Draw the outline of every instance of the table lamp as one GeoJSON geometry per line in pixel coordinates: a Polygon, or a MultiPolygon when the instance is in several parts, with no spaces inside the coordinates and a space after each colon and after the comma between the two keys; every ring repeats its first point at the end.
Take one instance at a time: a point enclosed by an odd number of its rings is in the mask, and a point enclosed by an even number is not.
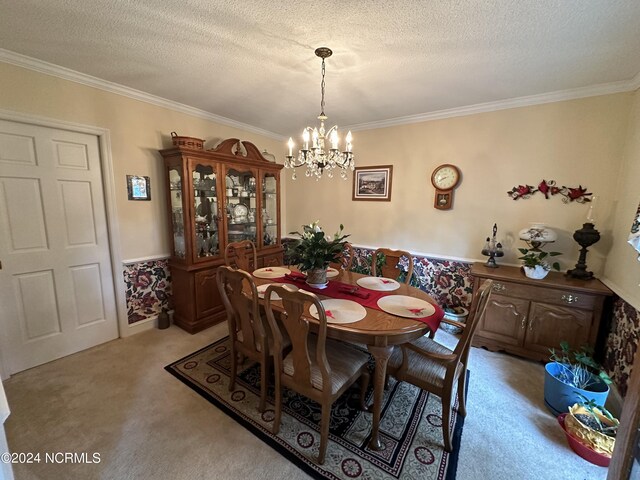
{"type": "Polygon", "coordinates": [[[525,241],[532,251],[541,251],[541,247],[549,243],[555,242],[557,238],[557,233],[553,230],[547,227],[542,223],[531,223],[529,227],[524,229],[519,232],[519,238],[524,241],[525,241]]]}
{"type": "Polygon", "coordinates": [[[567,275],[571,277],[586,280],[594,278],[593,272],[587,271],[586,258],[588,247],[596,243],[600,240],[600,233],[594,228],[595,216],[594,211],[597,198],[593,196],[587,215],[587,222],[583,224],[582,228],[575,231],[573,235],[574,239],[581,247],[579,258],[575,268],[567,271],[567,275]]]}

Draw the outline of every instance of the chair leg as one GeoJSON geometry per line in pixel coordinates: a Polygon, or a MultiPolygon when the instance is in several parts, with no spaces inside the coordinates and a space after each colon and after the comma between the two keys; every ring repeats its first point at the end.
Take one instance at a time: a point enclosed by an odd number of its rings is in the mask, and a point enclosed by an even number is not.
{"type": "Polygon", "coordinates": [[[432,331],[430,330],[428,334],[428,338],[433,339],[435,338],[436,331],[432,331]]]}
{"type": "Polygon", "coordinates": [[[279,432],[281,420],[281,415],[282,395],[279,375],[276,371],[275,390],[275,411],[273,427],[272,432],[276,436],[279,432]]]}
{"type": "Polygon", "coordinates": [[[458,408],[458,412],[462,417],[466,416],[466,407],[465,392],[466,368],[460,375],[458,382],[458,394],[457,392],[459,405],[458,408]]]}
{"type": "Polygon", "coordinates": [[[266,358],[263,358],[261,364],[261,388],[260,401],[258,409],[261,413],[265,411],[266,404],[267,390],[268,381],[269,363],[266,358]]]}
{"type": "Polygon", "coordinates": [[[361,375],[360,380],[360,409],[365,412],[368,408],[366,404],[365,399],[366,392],[368,388],[370,380],[370,375],[369,371],[365,368],[361,375]]]}
{"type": "Polygon", "coordinates": [[[326,403],[322,405],[322,415],[320,429],[321,436],[320,440],[320,444],[318,462],[320,464],[324,464],[326,451],[327,447],[329,430],[330,422],[331,408],[331,404],[326,404],[326,403]]]}
{"type": "Polygon", "coordinates": [[[450,433],[451,409],[451,397],[447,398],[442,398],[442,409],[443,413],[442,418],[442,425],[444,441],[444,449],[448,452],[452,452],[452,445],[450,433]]]}
{"type": "Polygon", "coordinates": [[[231,364],[230,380],[229,387],[229,391],[233,391],[234,390],[237,372],[238,359],[238,355],[233,347],[231,350],[231,355],[230,357],[232,361],[231,364]]]}

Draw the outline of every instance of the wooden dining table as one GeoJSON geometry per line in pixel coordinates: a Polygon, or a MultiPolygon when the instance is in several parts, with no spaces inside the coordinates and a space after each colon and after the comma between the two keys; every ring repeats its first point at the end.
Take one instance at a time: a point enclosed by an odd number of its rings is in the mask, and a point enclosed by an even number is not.
{"type": "MultiPolygon", "coordinates": [[[[369,448],[382,451],[383,447],[379,439],[379,426],[386,376],[387,364],[395,346],[417,339],[430,331],[429,326],[423,322],[393,315],[377,309],[366,307],[366,315],[363,319],[353,323],[345,324],[327,323],[327,336],[334,339],[356,344],[365,344],[368,350],[375,360],[374,391],[373,403],[369,408],[373,415],[371,435],[369,448]]],[[[436,303],[426,292],[414,287],[400,283],[400,288],[388,293],[393,294],[410,296],[424,300],[435,305],[436,303]]],[[[284,279],[269,279],[253,277],[257,286],[274,282],[294,284],[300,288],[315,294],[321,299],[331,298],[322,294],[322,290],[311,288],[303,283],[297,283],[284,279]]],[[[339,276],[328,279],[331,281],[337,281],[356,287],[358,279],[367,276],[349,271],[340,270],[339,276]]],[[[273,309],[277,311],[282,311],[282,302],[272,300],[271,304],[273,309]]],[[[306,317],[309,321],[311,328],[319,322],[307,312],[306,317]]],[[[298,271],[293,267],[287,267],[293,272],[298,271]]],[[[359,291],[367,291],[360,286],[359,291]]],[[[264,299],[259,299],[262,304],[264,299]]]]}

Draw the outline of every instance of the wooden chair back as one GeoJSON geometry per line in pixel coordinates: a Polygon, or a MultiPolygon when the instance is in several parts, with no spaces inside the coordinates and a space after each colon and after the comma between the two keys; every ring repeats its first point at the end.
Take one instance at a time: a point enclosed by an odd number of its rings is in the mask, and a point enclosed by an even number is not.
{"type": "Polygon", "coordinates": [[[245,271],[225,266],[220,266],[217,271],[217,283],[219,292],[226,311],[230,339],[235,344],[243,344],[242,353],[246,354],[263,352],[267,352],[267,336],[265,326],[260,314],[257,289],[250,274],[245,271]],[[244,291],[244,285],[248,285],[251,295],[247,296],[244,291]],[[243,332],[240,337],[237,332],[243,332]]]}
{"type": "Polygon", "coordinates": [[[473,336],[474,335],[480,319],[485,312],[488,300],[493,284],[493,280],[486,280],[476,294],[472,311],[469,315],[465,324],[462,324],[463,332],[453,352],[465,366],[467,365],[469,352],[473,336]]]}
{"type": "Polygon", "coordinates": [[[254,243],[249,240],[244,240],[242,241],[229,243],[225,249],[224,254],[224,260],[226,265],[232,267],[243,270],[247,272],[251,272],[258,268],[257,251],[254,243]]]}
{"type": "Polygon", "coordinates": [[[413,273],[413,257],[409,252],[401,250],[396,250],[385,248],[379,248],[372,254],[372,276],[376,276],[380,275],[387,278],[397,279],[404,270],[404,269],[399,266],[400,259],[405,256],[408,260],[408,268],[404,281],[405,285],[410,283],[413,273]],[[378,257],[384,254],[385,260],[379,272],[378,271],[378,257]]]}
{"type": "Polygon", "coordinates": [[[346,243],[343,251],[340,257],[339,262],[331,262],[330,266],[338,270],[342,269],[347,271],[351,269],[354,259],[354,251],[353,247],[350,243],[346,243]]]}
{"type": "Polygon", "coordinates": [[[274,337],[275,385],[275,410],[272,433],[277,434],[280,428],[282,399],[282,386],[289,388],[321,404],[320,441],[318,452],[318,463],[322,464],[325,458],[329,435],[329,428],[332,404],[348,387],[361,377],[360,396],[361,409],[365,409],[365,396],[370,377],[367,365],[369,359],[368,355],[338,342],[327,340],[327,320],[324,308],[317,296],[301,290],[295,291],[288,286],[280,286],[273,284],[265,291],[265,308],[268,321],[274,337]],[[304,315],[307,309],[314,305],[318,313],[318,335],[310,336],[310,322],[304,315]],[[280,317],[283,330],[281,331],[273,312],[271,296],[275,292],[281,299],[285,311],[280,317]],[[288,334],[292,350],[283,358],[283,331],[288,334]],[[331,357],[333,368],[329,364],[327,356],[331,357]],[[315,362],[312,356],[315,349],[315,362]]]}
{"type": "Polygon", "coordinates": [[[440,397],[442,401],[442,425],[445,450],[450,452],[452,448],[451,433],[449,429],[454,395],[454,386],[457,381],[458,412],[462,417],[466,415],[465,385],[469,351],[472,339],[480,318],[485,312],[488,299],[492,286],[492,281],[487,280],[476,293],[472,303],[472,312],[469,317],[466,324],[461,324],[464,328],[462,335],[453,351],[439,344],[430,338],[422,337],[413,342],[402,345],[401,363],[398,369],[398,355],[392,355],[389,363],[392,372],[398,380],[409,382],[440,397]]]}
{"type": "Polygon", "coordinates": [[[271,305],[271,292],[275,292],[281,299],[285,312],[280,318],[281,323],[285,328],[291,343],[294,372],[291,378],[296,390],[308,396],[311,394],[315,398],[311,377],[312,373],[312,363],[309,350],[309,342],[316,342],[316,353],[315,364],[318,368],[322,377],[323,395],[331,393],[331,370],[325,351],[327,328],[327,321],[324,308],[316,295],[312,293],[299,290],[295,291],[287,286],[278,286],[274,284],[268,287],[265,293],[265,308],[268,321],[274,337],[274,356],[276,376],[283,371],[283,336],[277,323],[271,305]],[[309,321],[303,316],[307,305],[314,305],[318,312],[318,318],[319,327],[317,337],[310,338],[310,332],[309,321]]]}

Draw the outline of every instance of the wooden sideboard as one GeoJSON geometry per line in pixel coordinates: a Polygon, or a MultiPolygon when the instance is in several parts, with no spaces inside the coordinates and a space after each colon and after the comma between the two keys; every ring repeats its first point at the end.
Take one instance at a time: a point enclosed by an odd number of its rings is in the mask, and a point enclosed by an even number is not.
{"type": "Polygon", "coordinates": [[[501,350],[527,358],[544,361],[548,360],[551,348],[559,348],[560,341],[567,341],[572,348],[587,344],[595,347],[605,299],[614,293],[597,279],[581,280],[571,278],[560,272],[551,272],[542,280],[529,279],[519,267],[504,266],[489,268],[482,263],[474,263],[470,271],[474,279],[474,294],[486,279],[492,279],[494,283],[485,314],[480,319],[473,342],[473,346],[481,346],[493,351],[501,350]]]}

